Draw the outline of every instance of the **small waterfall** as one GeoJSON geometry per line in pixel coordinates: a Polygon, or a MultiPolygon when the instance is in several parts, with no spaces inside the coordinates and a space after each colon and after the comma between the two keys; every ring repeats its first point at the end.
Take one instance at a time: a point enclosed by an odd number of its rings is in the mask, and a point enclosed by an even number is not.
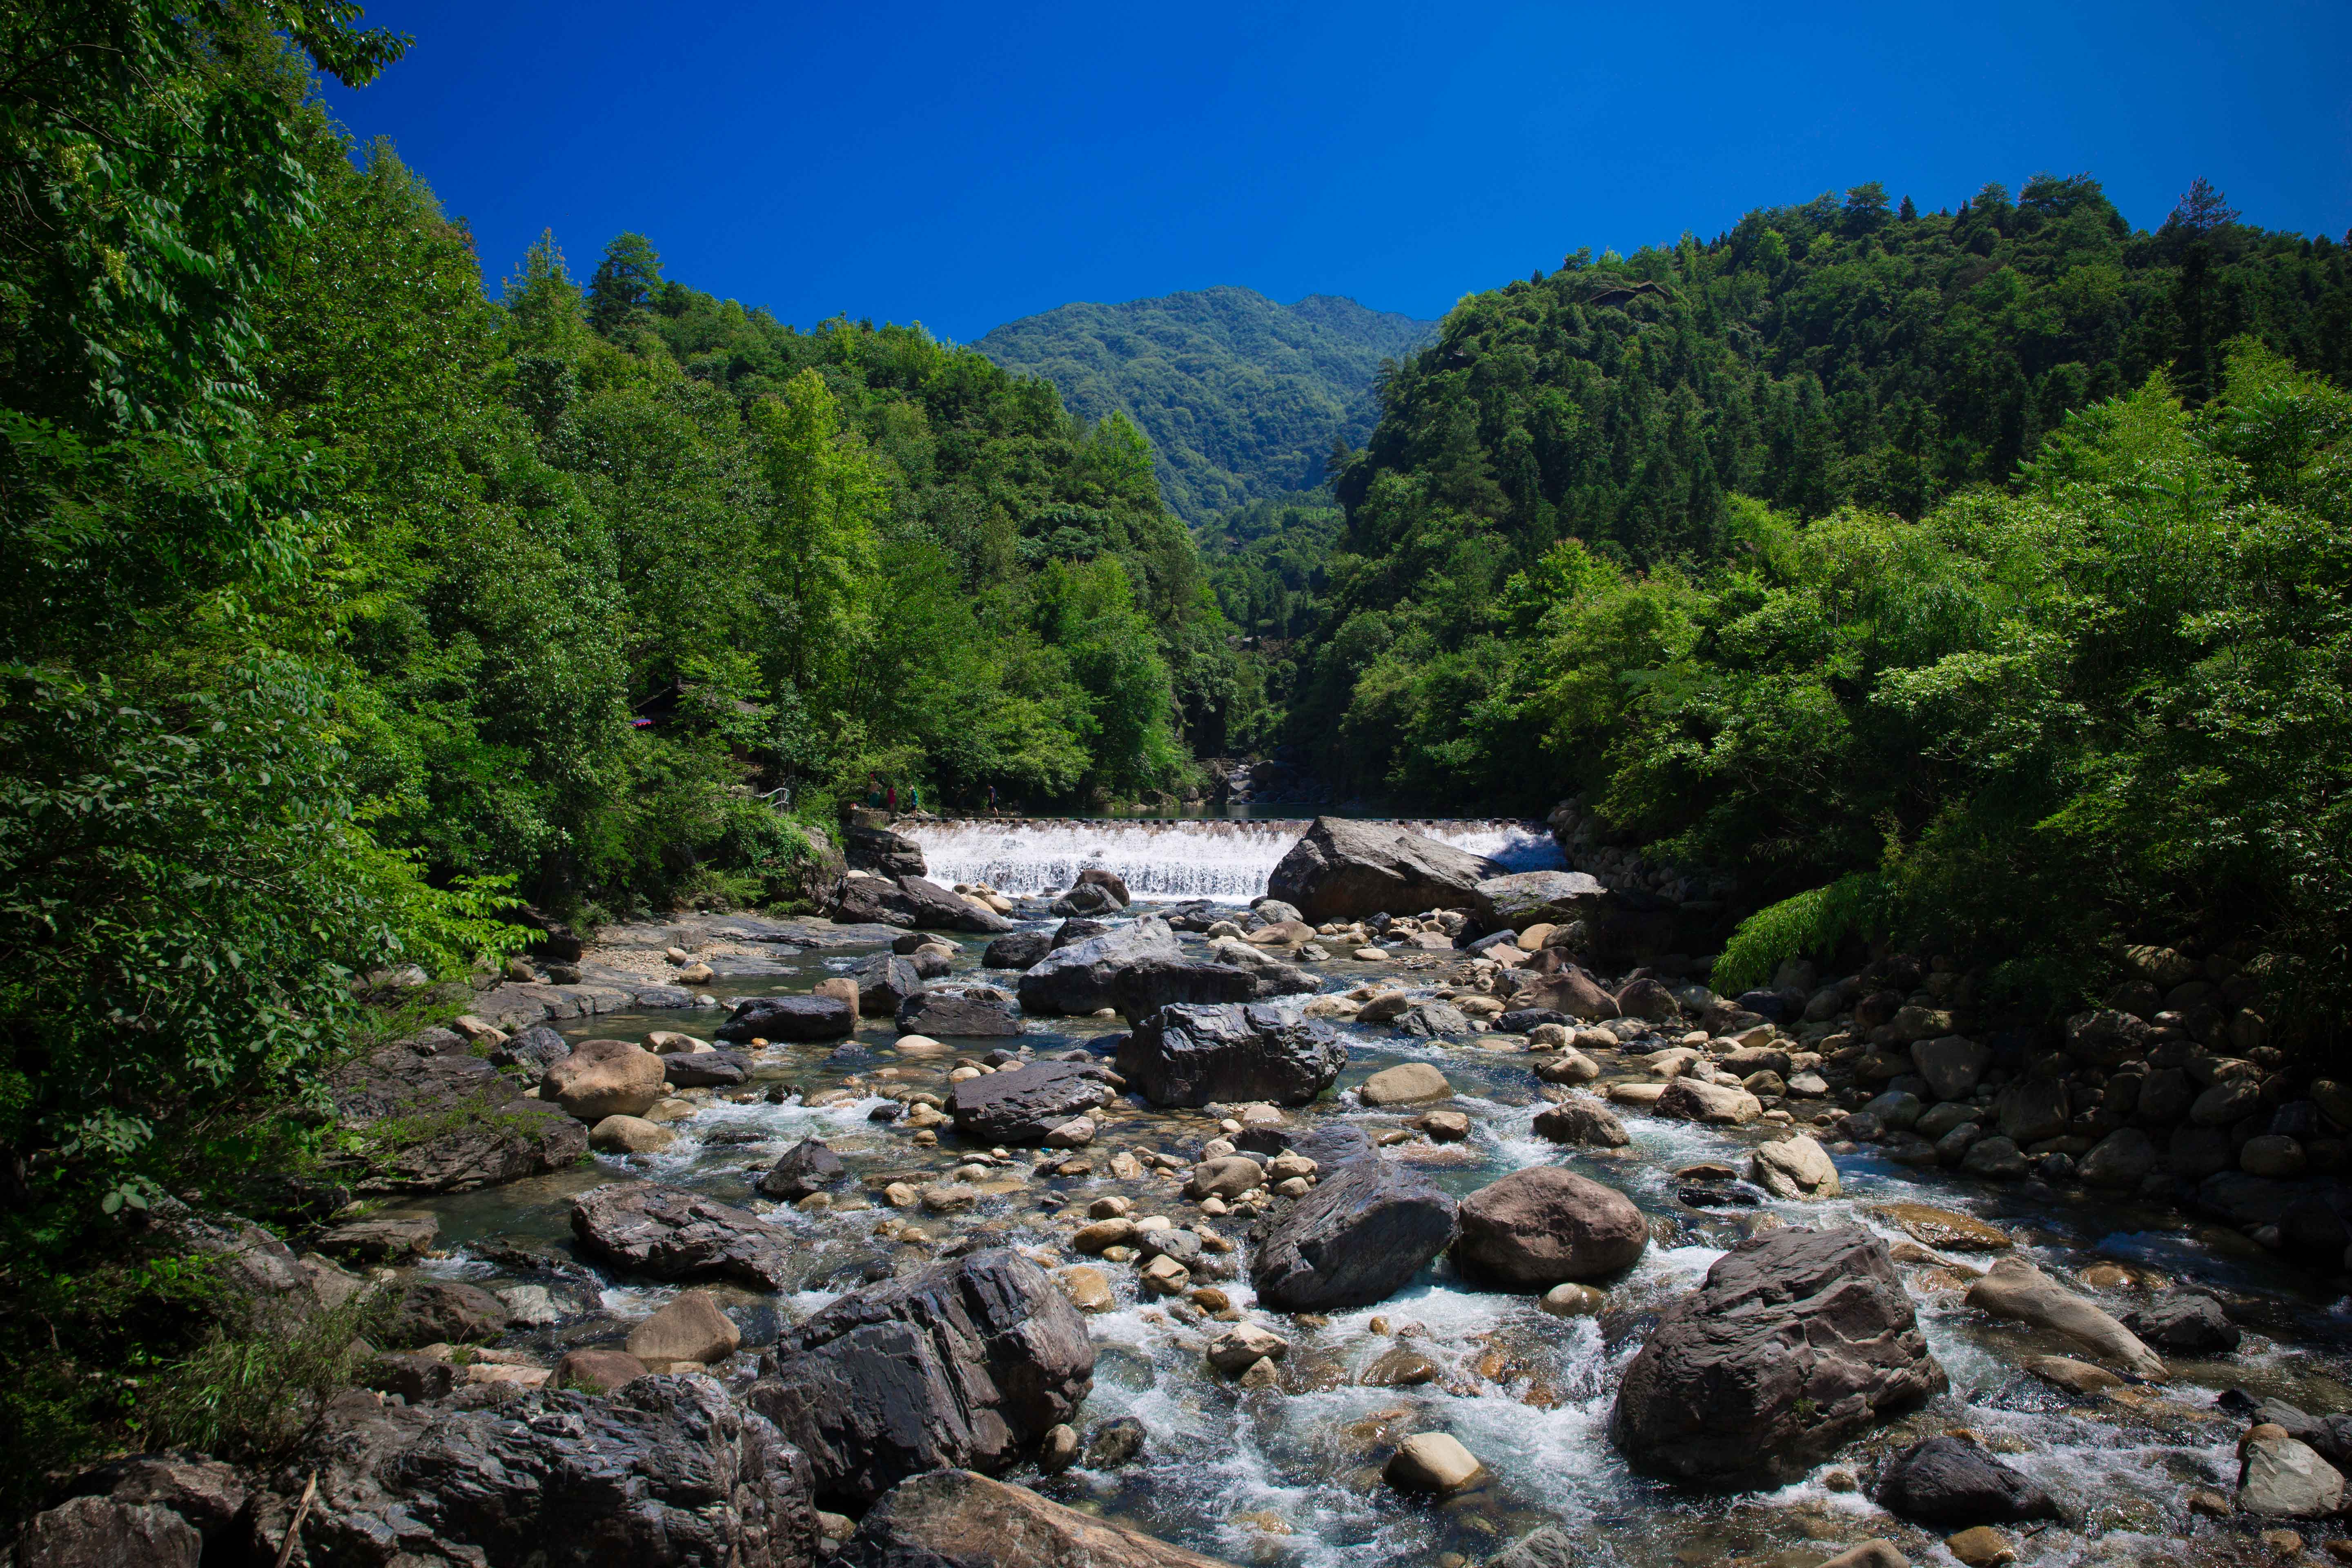
{"type": "MultiPolygon", "coordinates": [[[[934,824],[899,822],[896,830],[919,843],[934,882],[986,883],[1009,895],[1039,894],[1067,889],[1082,868],[1115,871],[1138,898],[1244,901],[1265,892],[1271,871],[1310,825],[1304,819],[1024,819],[1008,821],[961,820],[934,824]]],[[[1399,821],[1396,825],[1517,870],[1562,868],[1565,860],[1549,834],[1537,824],[1507,820],[1447,819],[1399,821]]]]}

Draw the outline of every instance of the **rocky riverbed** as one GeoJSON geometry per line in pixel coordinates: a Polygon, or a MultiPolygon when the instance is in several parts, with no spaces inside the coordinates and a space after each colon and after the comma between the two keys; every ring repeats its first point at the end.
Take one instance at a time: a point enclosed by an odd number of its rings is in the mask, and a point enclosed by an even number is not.
{"type": "MultiPolygon", "coordinates": [[[[1967,1033],[1967,977],[1909,956],[1723,999],[1678,955],[1609,968],[1597,887],[1478,876],[1414,846],[1255,907],[1129,902],[1112,877],[1049,905],[975,889],[859,890],[849,924],[703,916],[608,933],[553,982],[510,980],[378,1066],[380,1082],[460,1079],[527,1150],[482,1179],[412,1177],[298,1244],[308,1290],[393,1292],[401,1309],[374,1374],[324,1419],[329,1474],[296,1561],[518,1563],[562,1531],[509,1499],[498,1536],[454,1479],[485,1451],[541,1476],[615,1467],[639,1479],[562,1526],[587,1561],[1124,1563],[1561,1564],[2214,1563],[2352,1555],[2337,1516],[2352,1444],[2340,1220],[2331,1256],[2312,1205],[2335,1215],[2328,1088],[2282,1083],[2212,1023],[2146,996],[2046,1039],[1988,1042],[1967,1033]],[[2140,1107],[2165,1073],[2195,1089],[2176,1127],[2218,1130],[2235,1163],[2210,1171],[2140,1107]],[[1363,920],[1346,902],[1467,879],[1463,907],[1363,920]],[[891,916],[961,897],[978,930],[903,930],[891,916]],[[2305,1154],[2296,1171],[2256,1175],[2243,1152],[2275,1136],[2305,1154]],[[2241,1080],[2239,1115],[2189,1110],[2241,1080]]],[[[274,1547],[301,1490],[300,1468],[237,1480],[241,1529],[274,1547]]]]}

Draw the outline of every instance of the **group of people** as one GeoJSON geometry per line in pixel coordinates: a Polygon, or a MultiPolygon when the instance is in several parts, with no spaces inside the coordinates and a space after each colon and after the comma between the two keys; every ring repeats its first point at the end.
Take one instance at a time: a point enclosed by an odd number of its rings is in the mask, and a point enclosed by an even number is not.
{"type": "MultiPolygon", "coordinates": [[[[895,781],[882,781],[876,773],[870,773],[868,792],[865,800],[866,806],[896,814],[901,810],[899,787],[895,781]]],[[[919,812],[922,809],[919,784],[910,784],[907,786],[905,810],[909,813],[919,812]]],[[[993,784],[986,785],[986,812],[992,816],[997,812],[997,793],[993,784]]]]}

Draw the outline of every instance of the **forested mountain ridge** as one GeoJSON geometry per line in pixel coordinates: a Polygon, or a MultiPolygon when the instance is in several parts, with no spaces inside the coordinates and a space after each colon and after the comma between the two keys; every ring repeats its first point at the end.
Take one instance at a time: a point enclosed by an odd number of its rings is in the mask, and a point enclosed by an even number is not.
{"type": "Polygon", "coordinates": [[[1352,446],[1368,435],[1377,415],[1375,390],[1382,362],[1399,358],[1425,342],[1433,325],[1332,296],[1313,295],[1286,307],[1244,288],[1223,287],[1117,304],[1076,303],[999,326],[972,345],[1003,367],[1051,380],[1076,414],[1093,420],[1118,411],[1133,418],[1153,444],[1163,493],[1174,511],[1197,526],[1228,509],[1317,487],[1335,439],[1352,446]]]}

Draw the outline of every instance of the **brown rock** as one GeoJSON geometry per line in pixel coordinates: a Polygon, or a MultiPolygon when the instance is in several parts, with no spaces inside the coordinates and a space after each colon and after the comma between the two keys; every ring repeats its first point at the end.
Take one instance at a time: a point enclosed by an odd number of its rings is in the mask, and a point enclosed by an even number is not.
{"type": "Polygon", "coordinates": [[[625,1342],[628,1353],[646,1363],[694,1362],[708,1363],[726,1359],[740,1346],[741,1335],[736,1325],[722,1313],[706,1291],[688,1289],[635,1328],[625,1342]]]}
{"type": "Polygon", "coordinates": [[[1648,1222],[1623,1194],[1559,1166],[1538,1166],[1508,1174],[1465,1198],[1459,1207],[1455,1258],[1467,1272],[1520,1289],[1544,1289],[1565,1281],[1600,1278],[1620,1272],[1640,1258],[1649,1241],[1648,1222]]]}
{"type": "Polygon", "coordinates": [[[550,1383],[556,1388],[579,1388],[593,1393],[605,1393],[647,1374],[648,1369],[635,1355],[604,1348],[581,1348],[567,1352],[556,1364],[550,1383]]]}
{"type": "Polygon", "coordinates": [[[541,1089],[541,1098],[554,1101],[575,1119],[593,1124],[612,1115],[639,1117],[667,1092],[663,1058],[634,1044],[614,1040],[588,1040],[549,1067],[541,1089]]]}

